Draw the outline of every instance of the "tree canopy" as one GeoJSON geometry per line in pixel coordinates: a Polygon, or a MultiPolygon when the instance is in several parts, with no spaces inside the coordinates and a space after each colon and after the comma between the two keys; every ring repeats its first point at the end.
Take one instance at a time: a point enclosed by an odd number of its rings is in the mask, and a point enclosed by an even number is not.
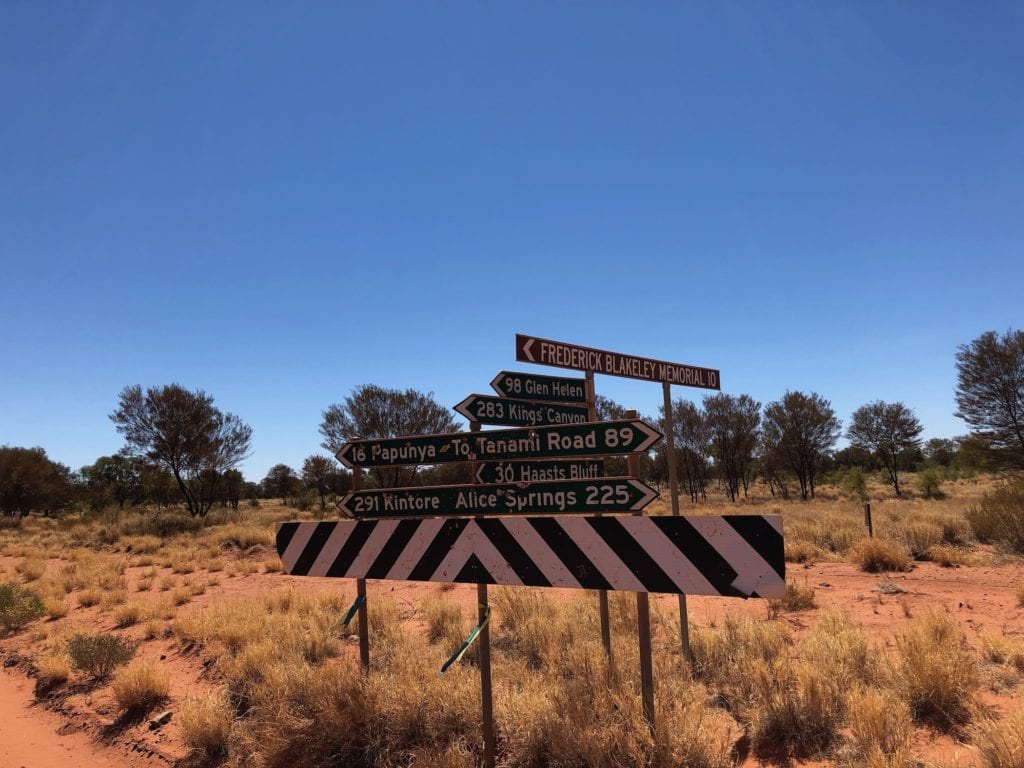
{"type": "Polygon", "coordinates": [[[968,344],[960,346],[956,354],[956,364],[958,379],[955,394],[957,409],[955,415],[967,423],[973,435],[985,441],[991,450],[993,459],[998,465],[1024,468],[1024,331],[1009,330],[1001,336],[993,331],[986,332],[968,344]]]}
{"type": "Polygon", "coordinates": [[[248,455],[253,430],[235,415],[223,412],[214,405],[212,397],[201,390],[192,392],[175,383],[161,387],[149,388],[144,392],[139,385],[125,387],[120,394],[118,409],[109,416],[125,439],[124,454],[142,458],[170,472],[176,481],[189,513],[194,516],[205,516],[215,500],[218,482],[222,473],[233,468],[248,455]]]}
{"type": "MultiPolygon", "coordinates": [[[[370,383],[358,387],[340,404],[332,404],[324,412],[319,430],[324,439],[321,446],[335,454],[349,440],[355,438],[386,438],[410,435],[437,434],[457,431],[459,427],[450,410],[433,400],[433,393],[423,393],[413,389],[400,390],[384,388],[370,383]]],[[[401,468],[373,468],[372,473],[380,487],[397,487],[411,484],[416,476],[416,467],[401,468]]]]}
{"type": "Polygon", "coordinates": [[[853,413],[847,435],[851,445],[877,455],[885,468],[897,496],[901,496],[897,463],[897,458],[902,451],[919,446],[922,426],[911,410],[901,402],[890,403],[875,401],[859,408],[853,413]]]}
{"type": "Polygon", "coordinates": [[[0,446],[0,512],[6,515],[27,514],[31,512],[53,513],[70,503],[72,492],[70,468],[48,458],[44,449],[39,447],[31,448],[0,446]]]}
{"type": "Polygon", "coordinates": [[[797,391],[787,391],[780,400],[770,403],[764,408],[763,431],[763,446],[766,453],[770,454],[775,464],[783,466],[795,475],[799,483],[802,499],[814,498],[816,478],[824,463],[839,437],[841,426],[828,400],[816,393],[807,394],[797,391]]]}

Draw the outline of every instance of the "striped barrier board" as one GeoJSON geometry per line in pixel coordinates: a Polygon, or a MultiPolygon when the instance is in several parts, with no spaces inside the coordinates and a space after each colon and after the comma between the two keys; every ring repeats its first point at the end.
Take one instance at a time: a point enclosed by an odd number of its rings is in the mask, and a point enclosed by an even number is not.
{"type": "Polygon", "coordinates": [[[744,597],[784,597],[785,569],[781,515],[728,515],[724,516],[526,517],[382,520],[278,523],[276,543],[286,573],[290,575],[420,581],[475,583],[744,597]]]}

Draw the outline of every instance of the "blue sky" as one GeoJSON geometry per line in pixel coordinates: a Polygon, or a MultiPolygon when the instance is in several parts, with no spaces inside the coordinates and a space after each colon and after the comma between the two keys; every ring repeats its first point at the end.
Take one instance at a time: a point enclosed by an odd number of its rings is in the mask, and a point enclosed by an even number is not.
{"type": "MultiPolygon", "coordinates": [[[[206,390],[255,429],[252,456],[242,467],[249,479],[318,451],[320,412],[363,383],[428,391],[452,406],[504,369],[531,370],[513,359],[516,332],[722,370],[723,391],[768,402],[790,389],[820,392],[843,419],[870,399],[902,400],[918,414],[929,438],[965,432],[953,413],[955,347],[990,329],[1020,328],[1024,281],[1024,7],[1017,3],[546,3],[89,3],[4,3],[0,12],[0,443],[44,446],[51,456],[76,468],[122,446],[108,417],[123,386],[177,383],[206,390]]],[[[598,392],[652,415],[662,400],[659,385],[599,376],[598,392]]],[[[676,387],[675,395],[700,399],[701,391],[676,387]]]]}

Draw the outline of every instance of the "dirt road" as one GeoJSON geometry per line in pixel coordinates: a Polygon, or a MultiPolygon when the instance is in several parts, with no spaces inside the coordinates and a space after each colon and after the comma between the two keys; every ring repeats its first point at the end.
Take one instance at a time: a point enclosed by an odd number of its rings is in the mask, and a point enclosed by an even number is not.
{"type": "Polygon", "coordinates": [[[0,669],[0,766],[7,768],[95,768],[102,766],[113,768],[135,768],[131,759],[115,750],[96,744],[88,734],[81,732],[58,734],[64,722],[60,716],[38,705],[33,704],[33,682],[16,671],[0,669]]]}

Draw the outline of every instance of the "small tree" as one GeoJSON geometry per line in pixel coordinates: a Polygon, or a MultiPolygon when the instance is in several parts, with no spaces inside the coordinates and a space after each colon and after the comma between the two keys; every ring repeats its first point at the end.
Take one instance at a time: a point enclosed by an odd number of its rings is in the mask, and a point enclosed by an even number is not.
{"type": "Polygon", "coordinates": [[[840,422],[836,417],[829,401],[816,393],[786,392],[782,399],[768,404],[764,409],[763,440],[767,453],[774,457],[795,475],[799,483],[802,499],[814,498],[816,478],[826,458],[838,439],[840,432],[840,422]]]}
{"type": "MultiPolygon", "coordinates": [[[[674,444],[676,451],[677,479],[688,494],[693,502],[706,498],[706,488],[709,470],[708,459],[710,454],[708,425],[702,410],[691,401],[680,398],[672,401],[673,430],[674,444]]],[[[658,449],[658,463],[667,462],[664,446],[658,449]]],[[[661,428],[665,430],[664,415],[664,405],[660,408],[661,428]]]]}
{"type": "Polygon", "coordinates": [[[252,430],[235,415],[223,412],[213,405],[213,398],[200,390],[191,392],[176,384],[144,390],[138,385],[126,387],[120,394],[119,408],[109,416],[126,441],[123,453],[145,459],[170,472],[176,482],[190,515],[205,517],[214,501],[214,488],[221,473],[234,467],[248,455],[252,430]]]}
{"type": "MultiPolygon", "coordinates": [[[[458,426],[450,410],[435,401],[431,393],[425,394],[413,389],[401,390],[384,388],[371,384],[358,386],[341,404],[332,404],[324,411],[320,431],[324,438],[322,447],[336,454],[347,441],[354,438],[387,438],[415,435],[447,433],[457,431],[458,426]]],[[[379,487],[397,487],[411,485],[415,480],[417,467],[372,468],[372,473],[379,487]]]]}
{"type": "Polygon", "coordinates": [[[71,471],[64,465],[50,460],[42,447],[30,448],[11,447],[0,445],[0,512],[7,515],[27,514],[34,511],[50,514],[67,506],[72,498],[71,471]]]}
{"type": "Polygon", "coordinates": [[[922,426],[909,408],[900,402],[890,403],[875,401],[859,408],[853,413],[847,435],[852,445],[877,455],[885,468],[889,479],[893,486],[897,497],[901,497],[897,463],[897,457],[903,450],[920,446],[920,435],[923,430],[922,426]]]}
{"type": "Polygon", "coordinates": [[[722,393],[705,397],[704,408],[711,452],[731,500],[736,501],[741,484],[745,485],[759,438],[760,414],[760,403],[745,395],[734,396],[722,393]]]}
{"type": "Polygon", "coordinates": [[[137,459],[121,456],[100,456],[94,464],[82,467],[80,474],[87,487],[90,499],[94,501],[108,499],[123,509],[126,504],[137,504],[144,500],[142,477],[142,462],[137,459]]]}
{"type": "Polygon", "coordinates": [[[957,407],[956,415],[967,423],[973,435],[985,441],[990,448],[993,460],[998,466],[1024,468],[1024,331],[1008,330],[1002,337],[993,331],[986,332],[969,344],[960,346],[956,354],[958,380],[955,396],[957,407]]]}
{"type": "Polygon", "coordinates": [[[284,464],[277,464],[272,467],[263,481],[265,497],[280,497],[283,504],[287,504],[289,498],[296,496],[302,483],[292,468],[284,464]]]}
{"type": "Polygon", "coordinates": [[[316,490],[319,495],[321,511],[326,509],[326,496],[330,491],[332,476],[336,471],[335,461],[320,455],[311,455],[305,459],[301,473],[303,485],[307,488],[316,490]]]}

